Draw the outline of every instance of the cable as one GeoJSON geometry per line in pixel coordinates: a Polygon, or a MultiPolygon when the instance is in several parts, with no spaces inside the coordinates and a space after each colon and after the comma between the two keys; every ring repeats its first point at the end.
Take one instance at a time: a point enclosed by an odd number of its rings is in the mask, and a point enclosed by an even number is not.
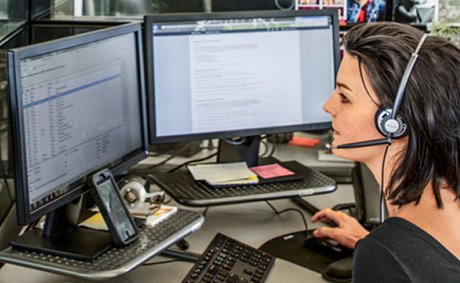
{"type": "Polygon", "coordinates": [[[271,143],[272,146],[271,151],[268,153],[269,148],[270,140],[269,140],[273,135],[266,135],[262,137],[261,138],[261,145],[262,143],[265,147],[264,153],[260,154],[261,159],[262,158],[268,158],[272,157],[275,151],[276,147],[276,141],[273,137],[273,139],[271,143]],[[266,140],[267,140],[267,142],[263,141],[266,140]],[[267,156],[267,153],[269,154],[267,156]]]}
{"type": "Polygon", "coordinates": [[[271,151],[268,155],[268,156],[265,157],[272,157],[275,151],[276,147],[276,143],[272,143],[272,147],[271,151]]]}
{"type": "Polygon", "coordinates": [[[247,137],[241,137],[239,140],[225,139],[222,140],[228,143],[228,144],[235,145],[240,145],[244,144],[247,140],[247,137]]]}
{"type": "Polygon", "coordinates": [[[206,157],[199,159],[191,160],[181,164],[172,169],[166,172],[169,173],[173,172],[188,164],[203,161],[209,159],[215,156],[217,156],[217,152],[206,157]]]}
{"type": "Polygon", "coordinates": [[[293,208],[288,208],[281,211],[277,211],[276,209],[270,202],[266,201],[265,201],[274,211],[278,215],[288,211],[293,211],[297,212],[301,215],[305,228],[305,236],[307,235],[308,227],[308,225],[306,219],[304,215],[299,209],[293,208]]]}
{"type": "Polygon", "coordinates": [[[386,158],[387,154],[390,144],[386,147],[385,151],[382,164],[382,170],[381,174],[382,174],[381,178],[380,195],[380,222],[381,224],[384,223],[385,219],[385,206],[384,187],[384,171],[386,158]]]}
{"type": "Polygon", "coordinates": [[[157,167],[162,165],[166,163],[177,156],[173,155],[160,162],[151,166],[148,168],[149,170],[157,167]]]}
{"type": "MultiPolygon", "coordinates": [[[[160,162],[151,166],[148,168],[149,170],[157,167],[162,165],[166,163],[177,156],[177,155],[185,150],[190,147],[192,143],[190,142],[178,150],[174,152],[171,156],[160,162]]],[[[153,157],[158,156],[160,155],[154,154],[150,154],[149,152],[149,157],[153,157]]]]}
{"type": "Polygon", "coordinates": [[[170,197],[169,199],[165,199],[162,204],[169,204],[172,200],[170,197]]]}
{"type": "Polygon", "coordinates": [[[209,206],[207,206],[203,212],[202,214],[204,218],[206,216],[208,209],[209,211],[209,206]]]}
{"type": "Polygon", "coordinates": [[[267,154],[269,148],[268,143],[262,140],[261,140],[260,144],[264,145],[264,152],[260,154],[260,157],[264,157],[265,154],[267,154]]]}

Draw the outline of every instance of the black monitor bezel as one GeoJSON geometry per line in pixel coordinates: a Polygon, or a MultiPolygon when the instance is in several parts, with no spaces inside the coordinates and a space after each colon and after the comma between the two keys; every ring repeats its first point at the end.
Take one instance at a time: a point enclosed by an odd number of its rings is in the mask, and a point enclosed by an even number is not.
{"type": "MultiPolygon", "coordinates": [[[[25,139],[23,113],[18,106],[22,105],[20,63],[22,59],[52,52],[110,38],[131,33],[135,35],[136,46],[138,80],[140,95],[140,113],[142,125],[142,146],[126,154],[122,157],[102,167],[111,169],[114,175],[121,174],[130,167],[148,157],[147,122],[145,92],[145,81],[143,57],[143,40],[142,27],[140,23],[131,23],[77,35],[24,47],[8,50],[6,54],[7,61],[8,87],[8,100],[10,112],[10,116],[15,178],[15,187],[17,207],[17,219],[19,225],[27,225],[78,197],[88,190],[87,182],[87,176],[83,177],[69,185],[69,192],[56,199],[35,211],[30,211],[28,191],[25,139]]],[[[94,168],[94,173],[101,168],[94,168]]]]}
{"type": "Polygon", "coordinates": [[[332,127],[331,122],[264,128],[205,133],[186,135],[178,135],[163,137],[157,137],[155,131],[155,112],[154,89],[154,83],[153,79],[154,75],[153,60],[153,37],[152,24],[159,23],[185,21],[212,20],[237,19],[260,18],[279,18],[293,16],[327,16],[331,17],[333,30],[334,42],[334,58],[335,72],[334,81],[337,74],[340,63],[340,54],[339,23],[338,10],[334,9],[324,9],[322,10],[273,11],[256,11],[234,12],[204,13],[147,15],[144,17],[145,51],[145,58],[147,105],[149,128],[149,144],[153,145],[158,144],[210,139],[220,139],[258,135],[306,131],[312,131],[329,129],[332,127]]]}

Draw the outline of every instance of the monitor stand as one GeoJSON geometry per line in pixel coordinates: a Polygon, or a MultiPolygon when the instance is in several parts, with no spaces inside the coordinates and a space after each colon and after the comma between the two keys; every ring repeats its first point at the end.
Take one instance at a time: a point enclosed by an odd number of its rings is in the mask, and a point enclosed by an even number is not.
{"type": "Polygon", "coordinates": [[[22,235],[10,241],[10,245],[15,249],[48,254],[85,261],[89,261],[93,260],[103,253],[111,248],[113,243],[110,232],[95,230],[77,226],[82,203],[82,196],[57,209],[46,216],[45,224],[43,229],[34,228],[26,232],[22,235]]]}
{"type": "Polygon", "coordinates": [[[258,166],[258,156],[260,144],[261,136],[250,136],[248,137],[242,137],[237,140],[223,139],[219,139],[219,145],[217,159],[217,163],[224,163],[245,161],[249,167],[258,166]]]}
{"type": "Polygon", "coordinates": [[[268,158],[259,158],[259,152],[261,137],[259,136],[250,136],[246,137],[242,137],[237,140],[221,139],[219,140],[217,160],[218,163],[236,162],[245,161],[249,167],[279,163],[277,159],[272,157],[268,158]]]}

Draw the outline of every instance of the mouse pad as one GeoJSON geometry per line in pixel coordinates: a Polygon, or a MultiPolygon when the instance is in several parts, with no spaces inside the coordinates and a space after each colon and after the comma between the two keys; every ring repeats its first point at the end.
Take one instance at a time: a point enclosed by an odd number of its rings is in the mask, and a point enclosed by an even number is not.
{"type": "Polygon", "coordinates": [[[330,264],[337,261],[348,257],[352,254],[353,250],[347,250],[342,252],[338,252],[322,246],[312,247],[308,248],[304,246],[304,240],[306,235],[305,231],[300,231],[279,236],[264,243],[259,249],[269,253],[275,256],[315,271],[323,273],[330,264]]]}

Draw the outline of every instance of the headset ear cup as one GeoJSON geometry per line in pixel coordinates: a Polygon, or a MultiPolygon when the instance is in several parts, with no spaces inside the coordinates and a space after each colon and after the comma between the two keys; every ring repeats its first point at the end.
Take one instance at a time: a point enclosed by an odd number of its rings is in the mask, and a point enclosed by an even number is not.
{"type": "MultiPolygon", "coordinates": [[[[380,106],[376,113],[375,118],[375,124],[377,129],[383,136],[387,137],[389,133],[385,126],[387,121],[390,120],[392,109],[386,109],[380,106]]],[[[408,133],[407,128],[407,126],[403,121],[399,115],[398,115],[396,119],[396,123],[397,122],[399,126],[399,130],[397,131],[393,134],[393,138],[396,139],[404,137],[408,133]]]]}

